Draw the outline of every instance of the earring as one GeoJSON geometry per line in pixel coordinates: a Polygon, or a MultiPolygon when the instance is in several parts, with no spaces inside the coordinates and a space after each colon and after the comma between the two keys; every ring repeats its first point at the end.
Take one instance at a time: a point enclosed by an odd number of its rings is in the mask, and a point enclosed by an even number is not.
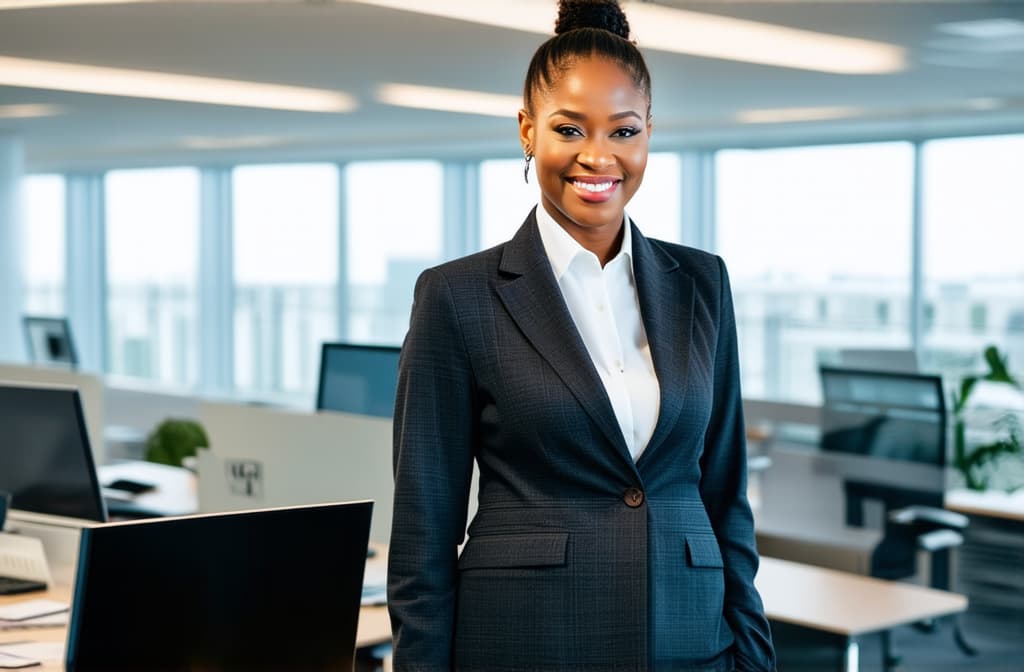
{"type": "Polygon", "coordinates": [[[525,157],[524,174],[524,180],[527,184],[529,183],[528,176],[531,161],[533,158],[533,154],[528,151],[524,152],[525,157]]]}

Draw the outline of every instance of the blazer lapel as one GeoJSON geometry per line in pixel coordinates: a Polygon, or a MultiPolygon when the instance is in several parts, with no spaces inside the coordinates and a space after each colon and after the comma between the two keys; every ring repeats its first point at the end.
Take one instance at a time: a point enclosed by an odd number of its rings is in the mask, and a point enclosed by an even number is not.
{"type": "Polygon", "coordinates": [[[500,299],[516,324],[538,352],[552,367],[622,457],[635,469],[607,394],[568,309],[553,273],[541,240],[534,215],[532,211],[523,226],[505,248],[499,269],[507,281],[499,281],[496,289],[500,299]]]}
{"type": "Polygon", "coordinates": [[[639,462],[643,463],[669,435],[679,416],[684,402],[689,362],[694,303],[694,283],[692,277],[681,270],[677,261],[653,243],[644,238],[634,225],[632,231],[634,259],[634,271],[641,313],[660,389],[661,401],[655,430],[639,462]]]}

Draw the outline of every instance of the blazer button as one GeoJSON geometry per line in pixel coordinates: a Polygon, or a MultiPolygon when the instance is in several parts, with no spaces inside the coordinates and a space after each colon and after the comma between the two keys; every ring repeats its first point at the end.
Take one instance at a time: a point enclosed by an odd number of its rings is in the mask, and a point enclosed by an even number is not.
{"type": "Polygon", "coordinates": [[[634,487],[626,490],[624,494],[624,501],[626,505],[632,508],[640,507],[644,501],[644,495],[643,491],[634,487]]]}

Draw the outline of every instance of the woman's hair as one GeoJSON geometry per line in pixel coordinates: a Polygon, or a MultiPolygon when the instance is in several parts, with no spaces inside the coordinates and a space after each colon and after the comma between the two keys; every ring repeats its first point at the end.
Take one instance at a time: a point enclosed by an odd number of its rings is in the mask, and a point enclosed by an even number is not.
{"type": "Polygon", "coordinates": [[[540,46],[535,53],[528,68],[524,88],[524,102],[527,112],[533,114],[535,97],[538,91],[547,91],[576,60],[596,56],[604,57],[618,64],[632,79],[638,90],[646,97],[648,105],[647,114],[650,115],[651,88],[650,75],[644,59],[635,44],[629,40],[629,24],[617,0],[559,0],[559,11],[555,26],[555,35],[540,46]]]}

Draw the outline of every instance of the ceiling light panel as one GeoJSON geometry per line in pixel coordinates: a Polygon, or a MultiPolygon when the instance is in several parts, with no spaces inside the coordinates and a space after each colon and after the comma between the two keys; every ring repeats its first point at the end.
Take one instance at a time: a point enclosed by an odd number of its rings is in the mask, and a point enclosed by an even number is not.
{"type": "Polygon", "coordinates": [[[522,96],[496,94],[465,90],[392,83],[379,86],[377,97],[378,102],[390,105],[413,108],[493,116],[508,118],[515,117],[522,104],[522,96]]]}
{"type": "Polygon", "coordinates": [[[347,93],[336,91],[157,72],[93,66],[59,62],[14,58],[0,56],[0,85],[106,95],[282,110],[330,113],[350,112],[357,107],[357,100],[347,93]]]}

